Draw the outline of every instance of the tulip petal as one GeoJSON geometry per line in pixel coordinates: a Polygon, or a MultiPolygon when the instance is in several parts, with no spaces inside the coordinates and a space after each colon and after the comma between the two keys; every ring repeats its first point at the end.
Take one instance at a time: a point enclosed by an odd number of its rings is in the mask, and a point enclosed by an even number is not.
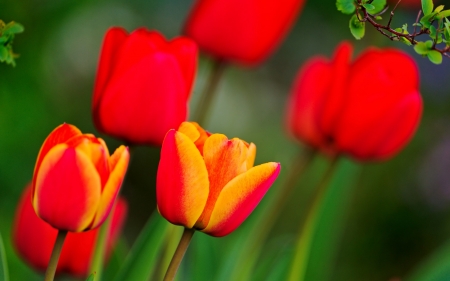
{"type": "Polygon", "coordinates": [[[204,159],[208,174],[210,183],[208,200],[202,214],[195,225],[196,228],[203,229],[208,224],[212,210],[219,195],[226,184],[238,175],[246,171],[246,163],[248,150],[243,141],[236,138],[229,140],[224,134],[212,134],[206,141],[204,145],[204,159]]]}
{"type": "Polygon", "coordinates": [[[101,197],[95,217],[92,225],[90,228],[95,228],[102,224],[110,212],[113,205],[117,196],[124,178],[128,165],[130,156],[129,153],[128,148],[123,145],[116,149],[116,150],[110,159],[111,172],[108,180],[105,186],[102,191],[101,197]]]}
{"type": "Polygon", "coordinates": [[[171,129],[167,134],[162,145],[161,154],[157,175],[156,193],[158,208],[161,215],[173,224],[182,225],[191,229],[201,214],[207,201],[209,190],[209,183],[207,170],[203,159],[193,142],[184,134],[171,129]]]}
{"type": "MultiPolygon", "coordinates": [[[[63,143],[74,137],[82,134],[80,130],[76,127],[72,125],[64,123],[53,130],[46,139],[41,147],[40,152],[39,152],[35,166],[33,178],[32,183],[33,188],[35,187],[36,173],[40,166],[43,159],[52,147],[58,144],[63,143]]],[[[32,192],[32,196],[34,196],[34,189],[32,192]]]]}
{"type": "Polygon", "coordinates": [[[82,231],[91,224],[99,204],[101,191],[100,178],[94,166],[89,158],[81,151],[76,148],[71,148],[64,144],[58,144],[51,149],[44,158],[38,171],[37,172],[33,203],[36,212],[43,220],[47,222],[55,228],[74,232],[78,232],[82,231]]]}
{"type": "Polygon", "coordinates": [[[127,37],[127,32],[122,28],[118,27],[114,27],[109,29],[106,34],[104,39],[101,51],[95,84],[94,90],[93,103],[93,109],[96,110],[107,82],[110,76],[114,69],[114,63],[117,52],[127,37]]]}
{"type": "Polygon", "coordinates": [[[173,56],[162,52],[158,52],[148,55],[127,69],[126,73],[112,79],[107,88],[102,100],[99,110],[99,118],[102,122],[103,130],[116,137],[143,144],[161,144],[167,131],[171,129],[177,129],[186,118],[187,112],[187,104],[184,95],[185,83],[179,66],[173,56]]]}
{"type": "Polygon", "coordinates": [[[250,143],[250,144],[248,147],[248,151],[246,163],[246,171],[254,166],[254,162],[256,157],[256,146],[254,143],[250,143]]]}
{"type": "Polygon", "coordinates": [[[227,184],[223,189],[215,205],[208,225],[202,231],[210,235],[219,237],[227,235],[236,229],[250,214],[258,204],[277,177],[280,171],[280,163],[271,162],[256,166],[244,173],[238,176],[227,184]]]}

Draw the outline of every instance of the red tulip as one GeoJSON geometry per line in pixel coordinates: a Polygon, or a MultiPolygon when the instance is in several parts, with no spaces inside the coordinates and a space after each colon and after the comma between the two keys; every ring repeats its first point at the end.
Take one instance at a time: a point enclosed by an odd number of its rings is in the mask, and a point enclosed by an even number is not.
{"type": "Polygon", "coordinates": [[[352,47],[349,43],[342,43],[337,49],[333,59],[329,60],[322,57],[316,57],[307,62],[297,75],[288,106],[287,123],[292,135],[314,147],[330,154],[347,154],[359,160],[379,160],[391,157],[403,148],[413,135],[418,125],[422,110],[422,100],[418,89],[419,85],[418,70],[414,61],[410,56],[396,49],[377,50],[371,47],[352,62],[350,62],[352,47]]]}
{"type": "Polygon", "coordinates": [[[143,28],[138,29],[128,35],[124,29],[115,27],[108,30],[105,36],[100,57],[93,98],[93,114],[95,125],[99,131],[135,144],[161,145],[166,132],[170,129],[178,127],[187,118],[187,104],[192,88],[197,66],[198,49],[195,43],[188,38],[180,37],[168,42],[162,35],[155,31],[149,31],[143,28]]]}
{"type": "Polygon", "coordinates": [[[161,156],[157,174],[157,199],[158,209],[163,217],[174,224],[196,229],[213,236],[224,236],[235,230],[247,217],[257,205],[278,176],[280,169],[280,163],[270,162],[253,167],[256,151],[256,147],[253,143],[249,144],[237,138],[229,140],[225,135],[208,133],[195,123],[183,122],[178,130],[170,130],[166,136],[161,151],[161,156]]]}
{"type": "Polygon", "coordinates": [[[189,16],[184,29],[185,34],[195,40],[201,49],[221,60],[234,61],[242,64],[251,65],[259,63],[272,53],[291,27],[304,4],[304,0],[281,0],[277,1],[269,0],[198,0],[189,16]]]}
{"type": "MultiPolygon", "coordinates": [[[[37,270],[44,271],[47,267],[53,247],[58,231],[42,220],[36,214],[30,201],[31,193],[31,184],[23,191],[23,193],[16,211],[13,233],[13,243],[18,253],[26,262],[37,270]]],[[[89,265],[93,252],[98,232],[98,229],[80,233],[68,233],[67,237],[65,241],[57,268],[57,272],[62,273],[66,273],[77,276],[84,276],[88,275],[89,265]]],[[[119,198],[117,202],[113,216],[111,227],[107,241],[107,250],[106,257],[110,255],[111,251],[121,229],[126,215],[127,207],[125,200],[119,198]]]]}
{"type": "Polygon", "coordinates": [[[39,217],[56,229],[74,232],[79,232],[95,228],[103,223],[110,211],[116,198],[125,174],[129,160],[129,153],[126,147],[120,146],[111,157],[106,146],[102,139],[98,139],[89,134],[83,134],[73,125],[63,124],[50,133],[42,146],[37,159],[32,184],[33,188],[31,197],[34,209],[39,217]]]}

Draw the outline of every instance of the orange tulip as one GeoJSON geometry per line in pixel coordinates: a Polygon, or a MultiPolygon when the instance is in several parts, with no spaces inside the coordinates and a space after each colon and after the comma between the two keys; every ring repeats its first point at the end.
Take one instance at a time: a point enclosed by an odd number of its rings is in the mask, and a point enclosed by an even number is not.
{"type": "MultiPolygon", "coordinates": [[[[40,271],[45,271],[48,265],[53,247],[58,231],[42,220],[36,214],[30,201],[31,191],[31,183],[24,191],[17,207],[16,212],[13,234],[13,244],[18,254],[27,264],[40,271]]],[[[98,233],[99,228],[93,230],[80,233],[68,233],[62,251],[61,256],[56,269],[57,273],[67,273],[74,276],[82,277],[88,275],[90,261],[93,254],[98,233]]],[[[111,225],[106,246],[105,258],[109,257],[124,222],[127,210],[127,205],[124,199],[118,198],[116,206],[112,215],[111,225]]]]}
{"type": "Polygon", "coordinates": [[[201,231],[213,236],[224,236],[232,232],[244,221],[257,205],[278,176],[281,164],[272,162],[253,167],[254,160],[256,155],[256,147],[253,143],[249,144],[242,140],[235,138],[229,140],[224,134],[211,134],[202,129],[197,123],[183,122],[177,130],[169,130],[163,142],[157,176],[157,200],[158,208],[162,216],[172,223],[201,231]]]}
{"type": "Polygon", "coordinates": [[[109,154],[108,149],[104,141],[89,134],[82,134],[75,126],[64,124],[56,128],[47,138],[42,146],[37,159],[32,184],[32,203],[37,215],[56,229],[74,232],[79,232],[95,228],[102,224],[111,210],[123,180],[129,161],[129,152],[125,146],[120,146],[111,157],[109,154]]]}

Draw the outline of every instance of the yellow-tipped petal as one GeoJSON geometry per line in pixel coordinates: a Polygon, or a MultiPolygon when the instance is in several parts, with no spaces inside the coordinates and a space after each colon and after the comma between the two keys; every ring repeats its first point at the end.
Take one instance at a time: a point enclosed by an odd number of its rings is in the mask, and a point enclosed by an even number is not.
{"type": "Polygon", "coordinates": [[[209,191],[209,183],[207,170],[203,159],[198,149],[189,137],[184,134],[171,129],[167,134],[162,145],[160,160],[158,168],[156,191],[158,208],[161,215],[173,224],[182,225],[191,229],[203,211],[207,200],[209,191]]]}
{"type": "Polygon", "coordinates": [[[217,200],[210,218],[209,224],[201,231],[213,236],[224,236],[235,230],[250,214],[258,204],[279,174],[280,168],[280,163],[269,162],[252,168],[246,172],[238,176],[227,184],[223,189],[217,200]]]}
{"type": "Polygon", "coordinates": [[[128,148],[123,145],[116,149],[116,150],[110,159],[111,171],[109,178],[102,192],[97,212],[93,223],[90,227],[90,229],[95,228],[102,224],[110,212],[116,198],[120,189],[122,183],[128,166],[130,156],[129,153],[128,148]]]}
{"type": "Polygon", "coordinates": [[[200,133],[197,128],[193,123],[189,122],[182,122],[179,127],[178,132],[185,134],[187,136],[194,142],[200,137],[200,133]]]}
{"type": "Polygon", "coordinates": [[[247,164],[247,169],[249,169],[253,167],[256,156],[256,145],[254,143],[250,143],[249,147],[248,145],[247,164]]]}

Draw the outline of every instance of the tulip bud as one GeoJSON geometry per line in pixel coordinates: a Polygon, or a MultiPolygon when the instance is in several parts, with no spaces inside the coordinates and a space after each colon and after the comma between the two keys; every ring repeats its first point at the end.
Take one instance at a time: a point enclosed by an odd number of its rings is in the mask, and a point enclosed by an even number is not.
{"type": "MultiPolygon", "coordinates": [[[[24,191],[17,208],[16,213],[13,234],[13,244],[21,258],[34,268],[40,271],[45,271],[47,267],[58,231],[42,220],[36,214],[30,200],[32,188],[30,184],[24,191]]],[[[89,265],[95,246],[96,239],[98,234],[98,229],[80,233],[68,233],[67,237],[64,244],[57,268],[57,273],[67,273],[71,275],[82,277],[88,275],[89,265]]],[[[126,215],[127,207],[126,203],[123,199],[119,198],[116,205],[112,219],[111,226],[107,241],[107,247],[106,256],[109,256],[122,227],[126,215]]]]}
{"type": "Polygon", "coordinates": [[[223,236],[232,232],[242,223],[258,204],[277,177],[280,170],[280,164],[272,162],[253,167],[256,151],[256,147],[253,143],[249,144],[237,138],[229,140],[225,135],[208,133],[195,123],[183,122],[178,130],[170,130],[164,140],[157,175],[157,202],[159,211],[169,222],[198,230],[213,236],[223,236]]]}
{"type": "Polygon", "coordinates": [[[74,125],[63,124],[50,133],[42,146],[37,159],[32,182],[32,203],[37,215],[56,229],[66,231],[79,232],[95,228],[102,224],[108,215],[113,205],[126,172],[129,160],[129,152],[125,146],[120,146],[111,157],[106,146],[102,139],[98,139],[89,134],[82,134],[74,125]]]}
{"type": "Polygon", "coordinates": [[[220,60],[231,61],[246,65],[258,64],[273,52],[291,27],[304,4],[304,0],[280,0],[276,1],[270,0],[198,0],[190,14],[184,28],[185,34],[196,41],[200,48],[220,60]]]}
{"type": "Polygon", "coordinates": [[[400,151],[412,137],[419,123],[422,110],[422,100],[418,89],[419,83],[418,70],[414,61],[410,56],[396,49],[379,50],[372,48],[368,49],[351,63],[352,46],[348,43],[342,43],[337,49],[333,59],[329,60],[322,57],[313,58],[306,63],[297,75],[288,104],[287,122],[290,133],[296,138],[328,154],[347,154],[359,160],[380,160],[389,158],[400,151]]]}
{"type": "Polygon", "coordinates": [[[128,35],[125,30],[116,27],[108,30],[105,36],[101,53],[95,85],[93,101],[93,116],[95,125],[99,131],[134,144],[161,145],[164,137],[169,129],[177,128],[187,118],[187,103],[190,96],[197,67],[198,50],[196,44],[190,39],[181,37],[168,41],[156,31],[149,31],[143,28],[137,29],[128,35]]]}

